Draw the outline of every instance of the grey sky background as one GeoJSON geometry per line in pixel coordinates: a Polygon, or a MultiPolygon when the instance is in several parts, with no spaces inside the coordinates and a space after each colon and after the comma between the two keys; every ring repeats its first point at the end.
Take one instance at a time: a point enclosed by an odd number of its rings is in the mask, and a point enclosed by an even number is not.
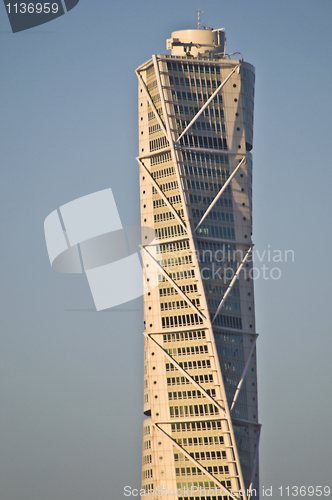
{"type": "MultiPolygon", "coordinates": [[[[331,289],[331,159],[331,91],[332,3],[328,0],[233,0],[192,2],[188,0],[103,2],[82,0],[70,13],[44,26],[12,35],[3,3],[0,7],[1,121],[1,220],[0,447],[0,500],[117,500],[123,497],[123,486],[139,487],[141,471],[143,357],[143,323],[141,298],[107,312],[94,313],[92,299],[85,276],[57,274],[50,268],[43,233],[43,220],[55,209],[72,200],[101,189],[112,188],[123,225],[139,225],[139,198],[137,154],[137,83],[134,70],[154,53],[166,53],[165,40],[176,30],[196,27],[196,8],[203,9],[203,25],[226,29],[228,52],[241,51],[245,59],[256,67],[254,146],[254,239],[257,251],[294,249],[296,262],[281,263],[281,280],[259,279],[255,282],[258,343],[259,417],[263,426],[260,453],[261,486],[274,486],[273,498],[279,498],[278,486],[331,485],[331,289]]],[[[276,267],[265,259],[265,266],[276,267]]]]}

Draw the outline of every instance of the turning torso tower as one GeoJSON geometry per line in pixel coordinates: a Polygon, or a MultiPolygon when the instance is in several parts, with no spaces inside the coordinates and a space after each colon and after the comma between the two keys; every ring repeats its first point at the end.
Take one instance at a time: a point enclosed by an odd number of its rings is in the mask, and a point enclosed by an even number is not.
{"type": "Polygon", "coordinates": [[[144,299],[145,330],[144,375],[144,412],[146,417],[143,430],[142,486],[152,499],[163,497],[181,500],[258,499],[258,452],[260,429],[258,422],[257,399],[256,342],[252,272],[252,159],[254,91],[255,74],[253,66],[243,61],[242,55],[225,55],[225,30],[194,29],[173,32],[166,44],[172,55],[156,55],[137,69],[139,104],[139,150],[141,209],[141,225],[154,228],[160,244],[153,257],[148,250],[143,251],[145,265],[155,266],[159,284],[148,289],[144,299]]]}

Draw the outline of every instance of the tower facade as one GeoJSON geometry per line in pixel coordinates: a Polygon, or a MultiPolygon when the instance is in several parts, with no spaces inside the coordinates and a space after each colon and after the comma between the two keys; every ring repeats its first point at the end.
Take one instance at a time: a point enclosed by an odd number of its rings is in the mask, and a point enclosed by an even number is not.
{"type": "Polygon", "coordinates": [[[153,254],[143,246],[143,264],[154,268],[158,285],[147,289],[144,299],[145,332],[144,371],[144,409],[142,486],[152,499],[160,498],[160,493],[179,500],[258,498],[258,450],[260,429],[257,407],[256,344],[252,263],[252,160],[254,89],[255,75],[253,66],[243,61],[242,56],[225,55],[225,30],[200,29],[173,32],[166,44],[172,55],[156,55],[137,69],[139,93],[139,154],[142,226],[153,227],[160,243],[153,254]]]}

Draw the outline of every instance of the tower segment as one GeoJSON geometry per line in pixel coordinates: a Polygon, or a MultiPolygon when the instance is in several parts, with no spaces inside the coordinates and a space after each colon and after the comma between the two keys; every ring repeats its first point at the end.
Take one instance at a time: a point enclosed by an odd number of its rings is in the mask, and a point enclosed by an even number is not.
{"type": "Polygon", "coordinates": [[[166,44],[172,55],[156,55],[137,69],[139,96],[139,156],[142,226],[153,227],[160,243],[154,255],[143,247],[143,262],[154,267],[160,285],[152,289],[146,282],[148,291],[144,298],[144,412],[146,417],[143,430],[142,488],[157,500],[160,490],[179,500],[214,498],[218,499],[258,498],[258,450],[260,430],[257,407],[256,344],[252,256],[252,167],[253,121],[255,72],[253,66],[243,61],[241,55],[234,59],[225,53],[225,30],[198,29],[173,32],[166,44]]]}

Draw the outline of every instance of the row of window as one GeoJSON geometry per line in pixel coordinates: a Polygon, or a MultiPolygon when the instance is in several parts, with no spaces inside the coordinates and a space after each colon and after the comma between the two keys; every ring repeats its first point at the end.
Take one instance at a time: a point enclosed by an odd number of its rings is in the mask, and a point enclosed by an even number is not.
{"type": "Polygon", "coordinates": [[[149,470],[144,470],[142,474],[142,478],[143,480],[149,478],[153,478],[153,470],[151,469],[147,469],[149,470]]]}
{"type": "Polygon", "coordinates": [[[219,415],[219,411],[217,407],[212,404],[201,404],[199,405],[171,406],[169,407],[170,413],[171,418],[195,416],[206,415],[219,415]]]}
{"type": "Polygon", "coordinates": [[[169,287],[167,288],[160,288],[159,291],[159,296],[161,297],[163,296],[178,295],[177,289],[176,291],[173,287],[169,287]]]}
{"type": "Polygon", "coordinates": [[[162,227],[157,229],[157,234],[160,239],[169,238],[175,237],[184,234],[184,230],[182,226],[180,225],[175,225],[177,226],[172,226],[162,227]]]}
{"type": "Polygon", "coordinates": [[[228,165],[229,163],[229,159],[228,155],[221,155],[213,153],[207,154],[209,153],[203,153],[192,151],[182,151],[182,156],[184,161],[190,162],[201,162],[199,163],[206,162],[225,164],[228,165]]]}
{"type": "MultiPolygon", "coordinates": [[[[172,302],[160,303],[160,309],[162,312],[172,310],[176,310],[190,307],[186,301],[180,300],[175,302],[172,302]]],[[[198,307],[200,306],[200,302],[199,299],[192,299],[192,303],[198,307]]]]}
{"type": "MultiPolygon", "coordinates": [[[[223,436],[206,436],[204,437],[198,437],[180,438],[176,439],[177,443],[182,446],[194,446],[192,445],[197,446],[197,445],[202,446],[202,445],[209,446],[224,444],[224,440],[223,436]]],[[[223,458],[226,458],[226,453],[224,450],[222,453],[223,458]]],[[[199,422],[195,425],[199,424],[200,427],[196,430],[201,430],[201,424],[199,422]]],[[[173,426],[174,425],[181,425],[179,424],[172,424],[172,428],[173,426]]],[[[201,423],[205,425],[204,421],[201,423]]]]}
{"type": "Polygon", "coordinates": [[[147,78],[155,75],[154,65],[153,65],[149,66],[149,67],[146,72],[147,76],[147,78]]]}
{"type": "MultiPolygon", "coordinates": [[[[210,98],[212,94],[207,94],[199,92],[183,92],[172,90],[171,93],[173,102],[184,101],[192,101],[196,102],[200,101],[205,102],[210,98]]],[[[218,102],[218,104],[222,104],[223,102],[223,98],[221,94],[217,94],[213,99],[214,102],[218,102]]]]}
{"type": "MultiPolygon", "coordinates": [[[[201,394],[202,393],[198,390],[194,390],[190,391],[168,392],[168,399],[171,400],[191,399],[200,398],[205,398],[205,396],[201,394]]],[[[215,397],[216,393],[214,388],[210,392],[209,388],[207,391],[210,396],[215,397]]]]}
{"type": "MultiPolygon", "coordinates": [[[[244,364],[240,362],[234,362],[234,360],[230,361],[224,361],[220,364],[222,372],[231,371],[235,373],[242,374],[244,368],[244,364]]],[[[217,346],[217,350],[220,351],[220,348],[219,350],[217,346]]]]}
{"type": "MultiPolygon", "coordinates": [[[[226,128],[224,124],[221,124],[221,126],[218,122],[217,124],[208,122],[203,122],[197,121],[192,124],[191,128],[194,130],[199,130],[211,132],[215,132],[219,133],[221,132],[225,134],[226,132],[226,128]]],[[[183,120],[177,120],[177,125],[178,131],[184,130],[189,123],[183,120]]]]}
{"type": "MultiPolygon", "coordinates": [[[[164,200],[160,198],[161,199],[153,200],[153,207],[154,209],[159,208],[165,207],[167,206],[164,200]]],[[[184,213],[183,209],[178,209],[177,212],[180,217],[184,217],[184,213]]],[[[171,197],[171,198],[175,198],[175,197],[171,197]]],[[[178,197],[176,197],[176,198],[180,198],[178,197]]],[[[169,200],[170,202],[170,199],[169,200]]]]}
{"type": "Polygon", "coordinates": [[[224,239],[235,240],[235,233],[234,228],[225,227],[208,225],[206,224],[202,224],[198,229],[197,231],[199,235],[204,235],[208,237],[219,238],[224,239]]]}
{"type": "Polygon", "coordinates": [[[215,325],[220,326],[242,329],[242,322],[241,318],[226,315],[218,314],[214,321],[215,325]]]}
{"type": "Polygon", "coordinates": [[[152,463],[152,455],[144,455],[143,457],[142,464],[144,465],[152,463]]]}
{"type": "MultiPolygon", "coordinates": [[[[234,418],[238,418],[246,420],[248,419],[248,410],[247,405],[240,405],[238,401],[237,401],[232,411],[232,416],[233,414],[234,418]]],[[[252,416],[255,418],[255,415],[252,416]]]]}
{"type": "Polygon", "coordinates": [[[206,339],[206,334],[204,330],[201,331],[185,332],[174,333],[170,334],[164,334],[163,337],[163,342],[187,341],[206,339]]]}
{"type": "MultiPolygon", "coordinates": [[[[235,302],[226,300],[223,305],[221,310],[233,311],[234,312],[240,314],[241,312],[241,306],[239,302],[235,302]]],[[[216,310],[220,302],[220,300],[210,299],[209,302],[209,306],[214,307],[216,310]]],[[[212,271],[209,277],[210,278],[212,278],[212,271]]],[[[204,279],[206,276],[206,272],[204,272],[204,279]]]]}
{"type": "Polygon", "coordinates": [[[162,317],[162,328],[166,328],[181,327],[189,325],[199,325],[203,324],[203,321],[201,317],[199,317],[196,313],[194,314],[190,314],[175,316],[166,317],[162,317]]]}
{"type": "MultiPolygon", "coordinates": [[[[145,491],[147,493],[151,491],[151,492],[154,491],[154,485],[152,484],[145,484],[147,485],[142,485],[142,487],[145,491]]],[[[182,500],[189,500],[186,498],[184,499],[182,500]]]]}
{"type": "MultiPolygon", "coordinates": [[[[181,199],[180,195],[176,195],[168,197],[169,202],[174,206],[174,204],[179,203],[181,203],[181,199]]],[[[156,208],[163,206],[165,206],[165,203],[163,199],[159,198],[159,199],[153,201],[153,207],[156,208]]],[[[181,209],[182,210],[178,210],[178,212],[180,216],[182,215],[183,217],[183,210],[181,209]]],[[[153,194],[156,194],[157,192],[157,191],[153,189],[153,194]]]]}
{"type": "MultiPolygon", "coordinates": [[[[226,375],[225,373],[224,379],[225,387],[227,388],[231,388],[235,389],[238,385],[240,379],[239,378],[239,377],[228,373],[226,375]]],[[[228,400],[231,401],[232,401],[232,395],[234,394],[234,390],[233,393],[229,392],[228,395],[228,400]]]]}
{"type": "Polygon", "coordinates": [[[203,394],[203,397],[200,391],[192,390],[194,391],[189,391],[169,392],[168,395],[168,399],[171,400],[193,399],[205,397],[203,394]]]}
{"type": "MultiPolygon", "coordinates": [[[[197,382],[201,384],[205,383],[209,383],[209,384],[213,383],[213,375],[211,374],[206,374],[204,375],[195,375],[194,377],[190,377],[192,378],[197,382]]],[[[167,378],[167,384],[170,385],[184,385],[184,384],[183,380],[182,382],[183,377],[170,377],[172,378],[167,378]]],[[[176,370],[172,364],[171,365],[170,370],[176,370]]],[[[185,378],[186,382],[185,383],[189,383],[189,379],[185,378]]]]}
{"type": "MultiPolygon", "coordinates": [[[[213,294],[217,295],[219,298],[219,303],[220,301],[220,296],[223,296],[227,289],[227,286],[225,286],[213,285],[208,283],[204,283],[204,288],[207,293],[212,295],[213,294]]],[[[237,284],[235,283],[229,294],[229,296],[234,297],[240,297],[240,292],[237,284]]]]}
{"type": "MultiPolygon", "coordinates": [[[[172,424],[171,429],[172,427],[172,432],[179,432],[198,431],[213,430],[213,431],[222,429],[221,421],[205,421],[201,422],[189,422],[172,424]]],[[[193,444],[192,438],[189,438],[188,445],[191,445],[193,444]]],[[[193,438],[194,440],[194,444],[198,444],[197,438],[193,438]]],[[[222,441],[219,442],[223,444],[223,438],[221,436],[222,441]]],[[[188,446],[185,442],[183,442],[184,446],[188,446]]],[[[182,443],[178,440],[179,444],[182,443]]]]}
{"type": "Polygon", "coordinates": [[[207,262],[206,257],[207,253],[209,256],[210,254],[209,261],[214,263],[213,254],[216,258],[218,254],[218,259],[225,260],[231,260],[231,256],[235,254],[236,250],[236,246],[231,244],[223,244],[214,242],[210,242],[198,240],[197,243],[197,247],[202,255],[202,259],[198,259],[203,262],[207,262]],[[219,253],[221,251],[221,256],[219,253]]]}
{"type": "Polygon", "coordinates": [[[252,127],[253,125],[253,114],[247,110],[244,110],[244,121],[249,123],[252,127]]]}
{"type": "Polygon", "coordinates": [[[153,178],[156,179],[169,176],[175,174],[175,172],[174,167],[168,167],[170,168],[165,168],[160,170],[154,171],[152,174],[153,178]]]}
{"type": "Polygon", "coordinates": [[[174,355],[172,356],[192,355],[199,354],[208,353],[208,346],[206,345],[197,345],[193,346],[189,346],[170,349],[168,350],[169,354],[174,355]]]}
{"type": "Polygon", "coordinates": [[[221,80],[212,79],[198,78],[193,78],[181,77],[169,75],[169,85],[183,86],[192,87],[196,86],[197,87],[207,87],[211,88],[211,87],[215,89],[221,85],[221,80]]]}
{"type": "Polygon", "coordinates": [[[147,88],[149,91],[156,87],[157,87],[157,80],[153,80],[153,81],[147,84],[147,88]]]}
{"type": "MultiPolygon", "coordinates": [[[[214,211],[210,210],[207,216],[207,219],[219,220],[220,221],[233,223],[234,222],[233,217],[233,213],[223,213],[225,212],[214,211]]],[[[203,217],[205,211],[196,209],[192,209],[192,214],[194,218],[200,217],[199,218],[203,217]]]]}
{"type": "MultiPolygon", "coordinates": [[[[178,189],[178,182],[176,181],[172,181],[167,183],[166,183],[159,186],[162,191],[164,192],[166,191],[178,189]]],[[[152,194],[158,194],[157,190],[153,187],[152,188],[152,194]]]]}
{"type": "Polygon", "coordinates": [[[185,370],[198,369],[209,369],[211,368],[211,364],[209,359],[206,360],[202,359],[204,360],[199,360],[179,362],[179,366],[185,370]]]}
{"type": "MultiPolygon", "coordinates": [[[[150,120],[155,119],[155,115],[154,111],[149,111],[148,114],[148,121],[152,121],[150,120]]],[[[157,111],[157,112],[160,117],[164,116],[163,115],[162,108],[159,108],[155,110],[157,111]]]]}
{"type": "Polygon", "coordinates": [[[180,241],[168,243],[164,243],[159,246],[160,252],[161,253],[166,253],[176,251],[185,250],[190,248],[189,241],[190,240],[182,240],[184,241],[180,241]]]}
{"type": "MultiPolygon", "coordinates": [[[[191,204],[205,204],[209,206],[215,198],[208,196],[203,196],[195,194],[189,193],[189,199],[191,204]]],[[[224,195],[219,197],[219,198],[215,204],[215,206],[219,206],[228,208],[232,208],[233,207],[232,203],[232,199],[225,198],[224,195]]]]}
{"type": "Polygon", "coordinates": [[[188,378],[184,377],[174,377],[170,378],[167,378],[167,385],[183,385],[190,384],[190,380],[188,378]]]}
{"type": "Polygon", "coordinates": [[[220,74],[220,67],[215,65],[191,64],[184,63],[180,62],[176,62],[172,61],[172,62],[167,61],[167,67],[168,71],[188,72],[191,73],[196,72],[194,73],[204,72],[208,74],[220,74]]]}
{"type": "Polygon", "coordinates": [[[222,150],[222,149],[226,150],[228,149],[227,142],[226,138],[214,137],[199,136],[193,135],[189,135],[185,134],[187,135],[182,136],[180,140],[180,145],[198,148],[222,150]]]}
{"type": "Polygon", "coordinates": [[[150,152],[160,149],[162,149],[169,146],[169,143],[166,137],[164,136],[157,138],[150,141],[149,142],[150,152]]]}
{"type": "Polygon", "coordinates": [[[155,124],[149,127],[149,135],[151,135],[155,133],[160,131],[161,129],[161,127],[158,122],[157,124],[155,124]]]}
{"type": "Polygon", "coordinates": [[[175,219],[175,217],[172,212],[162,212],[164,213],[159,213],[154,215],[154,223],[158,223],[170,220],[175,219]]]}
{"type": "MultiPolygon", "coordinates": [[[[233,500],[233,497],[225,495],[223,496],[217,495],[219,496],[214,496],[210,497],[210,496],[205,497],[205,496],[186,497],[178,497],[178,500],[192,500],[194,497],[194,500],[233,500]]],[[[229,481],[227,481],[227,486],[230,487],[231,487],[231,482],[229,481]]]]}
{"type": "MultiPolygon", "coordinates": [[[[224,450],[223,452],[219,451],[207,451],[203,452],[195,452],[190,454],[191,456],[197,460],[221,460],[221,458],[226,459],[226,453],[224,450]]],[[[174,460],[177,461],[183,461],[184,455],[180,453],[181,454],[174,454],[174,460]]]]}
{"type": "Polygon", "coordinates": [[[254,88],[251,84],[243,82],[242,81],[241,88],[241,92],[242,92],[249,94],[253,99],[254,97],[254,88]]]}
{"type": "Polygon", "coordinates": [[[143,442],[143,449],[151,449],[151,440],[147,440],[143,442]]]}
{"type": "Polygon", "coordinates": [[[191,255],[183,255],[185,256],[176,257],[169,259],[164,259],[160,261],[160,264],[164,267],[174,266],[179,265],[190,264],[192,263],[192,259],[191,255]]]}
{"type": "Polygon", "coordinates": [[[243,106],[251,111],[255,110],[254,109],[254,104],[253,100],[246,96],[243,96],[242,98],[243,106]]]}
{"type": "Polygon", "coordinates": [[[192,293],[197,292],[197,285],[195,284],[188,284],[186,285],[180,285],[180,287],[182,291],[183,292],[189,294],[187,293],[192,293]]]}
{"type": "MultiPolygon", "coordinates": [[[[180,105],[174,104],[174,110],[175,114],[180,116],[182,119],[185,115],[189,115],[190,119],[191,119],[199,112],[200,108],[193,106],[180,105]]],[[[212,103],[202,112],[202,116],[220,119],[223,123],[224,119],[224,110],[219,107],[213,107],[212,103]]]]}
{"type": "Polygon", "coordinates": [[[241,68],[241,78],[246,79],[252,82],[253,83],[255,83],[255,74],[250,70],[246,68],[242,67],[241,68]]]}
{"type": "MultiPolygon", "coordinates": [[[[180,271],[174,272],[169,272],[168,275],[174,280],[185,280],[193,278],[195,278],[195,274],[194,269],[189,269],[187,270],[180,271]]],[[[167,279],[165,277],[163,281],[167,279]]]]}
{"type": "Polygon", "coordinates": [[[238,346],[243,346],[243,336],[242,334],[234,333],[229,333],[217,331],[214,331],[215,338],[217,342],[220,342],[229,344],[233,346],[236,344],[240,345],[238,346]]]}
{"type": "MultiPolygon", "coordinates": [[[[160,94],[158,93],[153,96],[151,96],[151,98],[156,108],[156,103],[160,101],[160,94]]],[[[150,104],[148,100],[148,107],[150,107],[150,104]]]]}
{"type": "Polygon", "coordinates": [[[158,164],[167,162],[172,160],[170,152],[165,152],[151,157],[151,166],[157,165],[158,164]]]}
{"type": "Polygon", "coordinates": [[[219,178],[223,178],[221,179],[226,180],[228,179],[230,175],[229,170],[221,170],[218,168],[201,167],[199,166],[184,165],[183,167],[183,171],[184,175],[189,175],[197,177],[198,176],[202,177],[219,178]]]}
{"type": "MultiPolygon", "coordinates": [[[[212,183],[194,180],[193,180],[186,178],[184,180],[184,185],[185,189],[191,190],[195,190],[210,191],[214,190],[217,192],[221,190],[222,186],[222,184],[212,183]]],[[[231,190],[230,185],[228,185],[225,189],[224,193],[225,192],[230,194],[231,190]]]]}
{"type": "Polygon", "coordinates": [[[150,433],[150,426],[144,426],[143,431],[143,435],[151,434],[150,433]]]}
{"type": "MultiPolygon", "coordinates": [[[[202,471],[198,468],[194,467],[187,467],[185,468],[177,468],[175,469],[176,473],[176,476],[184,476],[189,475],[187,476],[199,475],[203,475],[202,471]]],[[[206,468],[206,469],[209,473],[220,474],[229,474],[229,467],[227,466],[211,466],[206,468]]],[[[180,496],[179,499],[180,500],[180,496]]]]}

